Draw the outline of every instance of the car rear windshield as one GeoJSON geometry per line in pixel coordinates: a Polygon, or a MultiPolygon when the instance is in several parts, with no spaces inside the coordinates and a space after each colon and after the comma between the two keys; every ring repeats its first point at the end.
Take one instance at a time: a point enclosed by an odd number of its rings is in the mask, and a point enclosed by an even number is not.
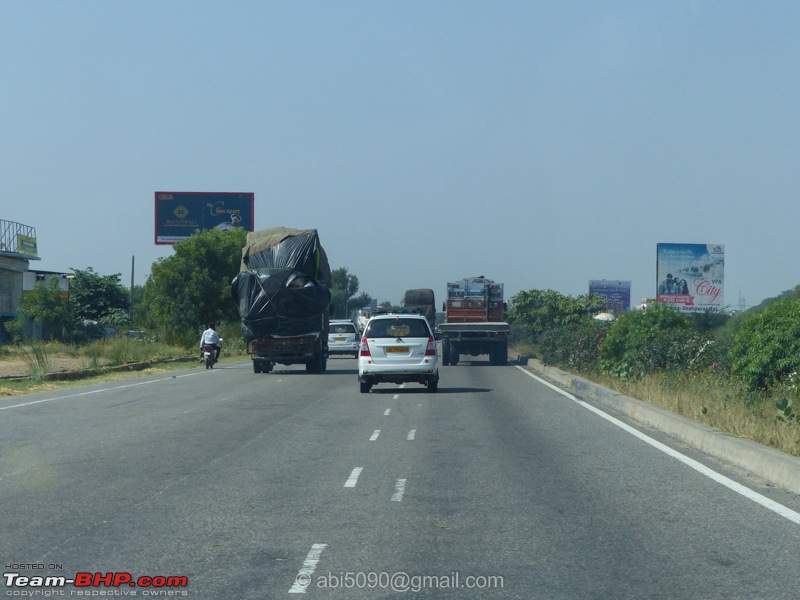
{"type": "Polygon", "coordinates": [[[426,322],[420,319],[401,318],[394,319],[380,319],[371,322],[365,334],[367,337],[378,338],[382,338],[389,337],[393,338],[402,337],[429,337],[430,335],[426,322]]]}
{"type": "Polygon", "coordinates": [[[344,334],[355,333],[355,326],[351,324],[332,324],[330,328],[331,333],[344,334]]]}

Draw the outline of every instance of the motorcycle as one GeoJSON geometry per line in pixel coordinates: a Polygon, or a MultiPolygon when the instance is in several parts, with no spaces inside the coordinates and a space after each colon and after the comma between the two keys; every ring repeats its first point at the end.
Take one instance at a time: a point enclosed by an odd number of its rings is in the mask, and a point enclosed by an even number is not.
{"type": "MultiPolygon", "coordinates": [[[[213,346],[209,344],[205,344],[203,347],[203,360],[206,369],[212,369],[214,364],[216,364],[217,360],[215,357],[216,352],[213,346]]],[[[220,343],[222,340],[220,338],[220,343]]]]}

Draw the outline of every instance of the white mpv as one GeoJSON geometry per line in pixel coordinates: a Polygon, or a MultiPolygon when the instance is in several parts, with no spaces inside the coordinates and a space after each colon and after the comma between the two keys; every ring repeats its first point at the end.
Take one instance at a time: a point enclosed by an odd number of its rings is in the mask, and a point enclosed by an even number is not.
{"type": "Polygon", "coordinates": [[[416,382],[426,386],[429,392],[437,392],[439,378],[437,350],[434,335],[426,318],[418,314],[398,312],[373,316],[368,322],[362,335],[358,359],[358,377],[361,393],[368,393],[374,385],[381,383],[395,383],[416,382]]]}

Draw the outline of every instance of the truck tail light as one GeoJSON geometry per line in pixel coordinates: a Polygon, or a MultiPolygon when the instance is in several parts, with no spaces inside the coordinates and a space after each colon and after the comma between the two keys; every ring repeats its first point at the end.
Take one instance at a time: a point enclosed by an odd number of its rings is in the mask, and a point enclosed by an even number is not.
{"type": "Polygon", "coordinates": [[[436,343],[434,337],[429,337],[429,339],[425,353],[425,356],[436,356],[436,343]]]}
{"type": "Polygon", "coordinates": [[[360,356],[364,356],[368,357],[371,356],[366,337],[361,338],[360,351],[360,356]]]}

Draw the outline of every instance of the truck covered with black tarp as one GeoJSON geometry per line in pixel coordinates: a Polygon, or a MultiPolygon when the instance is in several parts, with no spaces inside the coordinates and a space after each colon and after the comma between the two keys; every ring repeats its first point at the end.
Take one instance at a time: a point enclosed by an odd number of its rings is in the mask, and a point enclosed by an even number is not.
{"type": "Polygon", "coordinates": [[[270,372],[276,364],[305,364],[308,372],[320,373],[325,371],[328,352],[327,342],[331,295],[331,273],[326,253],[320,242],[317,230],[278,227],[248,233],[246,245],[242,250],[241,269],[231,283],[231,294],[238,307],[243,335],[256,373],[270,372]]]}

